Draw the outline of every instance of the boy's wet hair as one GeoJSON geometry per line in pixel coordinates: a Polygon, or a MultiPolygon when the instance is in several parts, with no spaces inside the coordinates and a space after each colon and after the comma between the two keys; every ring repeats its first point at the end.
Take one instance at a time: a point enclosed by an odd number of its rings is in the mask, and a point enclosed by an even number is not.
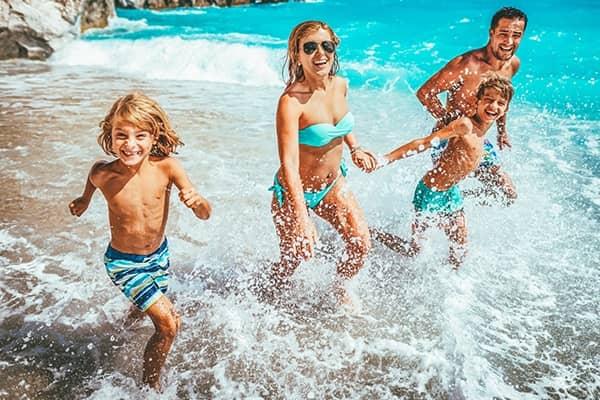
{"type": "Polygon", "coordinates": [[[514,89],[510,80],[506,78],[502,77],[496,73],[490,72],[482,75],[482,80],[479,86],[477,94],[477,98],[481,99],[486,89],[491,88],[496,89],[508,103],[512,98],[514,93],[514,89]]]}
{"type": "Polygon", "coordinates": [[[155,156],[164,157],[172,154],[177,154],[176,147],[184,145],[177,134],[172,128],[166,114],[158,103],[141,93],[135,92],[119,98],[112,106],[109,112],[100,123],[101,132],[98,137],[98,142],[106,154],[117,156],[112,149],[112,130],[114,121],[119,118],[129,122],[139,129],[149,132],[156,140],[151,151],[151,155],[155,156]]]}
{"type": "Polygon", "coordinates": [[[336,44],[336,50],[333,54],[333,63],[332,68],[329,74],[331,76],[335,75],[339,69],[339,64],[337,54],[337,46],[341,42],[330,26],[323,21],[309,20],[298,24],[291,32],[288,41],[288,46],[284,64],[284,69],[287,64],[288,74],[288,79],[285,86],[288,87],[293,83],[304,79],[304,72],[302,66],[298,63],[299,55],[302,50],[300,46],[300,41],[305,37],[312,33],[316,32],[320,29],[323,29],[329,33],[332,41],[336,44]]]}
{"type": "Polygon", "coordinates": [[[503,7],[494,14],[491,21],[490,29],[492,30],[496,28],[498,24],[500,19],[505,18],[513,20],[513,19],[524,20],[524,30],[526,29],[528,20],[526,14],[522,11],[516,8],[512,7],[503,7]]]}

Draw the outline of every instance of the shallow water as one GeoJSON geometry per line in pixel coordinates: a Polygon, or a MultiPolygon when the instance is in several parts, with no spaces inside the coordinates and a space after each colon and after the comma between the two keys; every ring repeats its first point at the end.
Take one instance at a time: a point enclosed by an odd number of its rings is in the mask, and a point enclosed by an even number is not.
{"type": "MultiPolygon", "coordinates": [[[[44,399],[165,398],[200,399],[262,398],[552,399],[600,399],[600,335],[598,327],[600,289],[599,222],[600,218],[598,116],[585,107],[562,112],[544,106],[542,97],[519,95],[511,105],[508,127],[514,150],[502,152],[504,166],[518,186],[519,198],[513,207],[481,206],[474,200],[465,201],[469,225],[469,256],[458,274],[446,266],[447,244],[441,232],[432,231],[422,254],[413,260],[403,258],[376,244],[363,270],[349,287],[357,308],[352,312],[335,307],[328,289],[342,245],[332,229],[317,219],[320,241],[316,259],[302,265],[295,277],[296,287],[279,306],[259,299],[255,283],[278,256],[277,240],[270,217],[268,188],[278,164],[274,128],[274,110],[280,90],[278,80],[242,82],[228,79],[158,79],[142,74],[122,74],[97,65],[68,65],[60,55],[46,63],[14,61],[0,63],[0,149],[4,166],[0,171],[0,265],[3,270],[0,288],[0,398],[44,399]],[[165,366],[163,396],[141,389],[141,355],[153,326],[146,320],[124,332],[120,327],[129,305],[103,272],[102,255],[109,239],[105,201],[98,193],[80,220],[69,215],[67,203],[81,193],[88,170],[96,159],[105,158],[96,142],[97,126],[116,97],[132,90],[141,90],[161,102],[186,145],[178,156],[201,193],[213,203],[214,213],[209,221],[198,221],[174,198],[167,230],[172,253],[172,280],[168,294],[183,317],[183,326],[165,366]]],[[[356,132],[363,145],[380,153],[428,131],[432,123],[409,90],[362,81],[354,74],[348,103],[357,120],[356,132]]],[[[413,187],[431,163],[424,153],[367,176],[351,166],[348,181],[371,225],[380,226],[401,235],[408,235],[413,187]]],[[[274,33],[274,39],[254,54],[261,54],[272,45],[276,56],[282,39],[274,33]]],[[[278,75],[269,62],[255,61],[278,75]]],[[[341,70],[358,71],[343,62],[341,70]]],[[[325,8],[328,2],[304,5],[325,8]]],[[[424,75],[408,75],[407,82],[424,75]]],[[[561,104],[552,94],[548,101],[561,104]]],[[[89,40],[72,46],[89,46],[89,40]]]]}

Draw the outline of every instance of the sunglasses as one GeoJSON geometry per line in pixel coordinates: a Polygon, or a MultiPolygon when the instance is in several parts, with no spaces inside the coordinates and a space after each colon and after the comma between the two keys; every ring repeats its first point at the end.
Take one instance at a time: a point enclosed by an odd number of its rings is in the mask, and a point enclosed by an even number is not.
{"type": "MultiPolygon", "coordinates": [[[[319,45],[320,44],[314,41],[310,41],[305,43],[304,42],[303,49],[304,53],[308,55],[310,55],[314,53],[319,45]]],[[[321,48],[326,52],[330,54],[335,52],[336,48],[336,44],[332,41],[326,40],[320,43],[321,48]]]]}

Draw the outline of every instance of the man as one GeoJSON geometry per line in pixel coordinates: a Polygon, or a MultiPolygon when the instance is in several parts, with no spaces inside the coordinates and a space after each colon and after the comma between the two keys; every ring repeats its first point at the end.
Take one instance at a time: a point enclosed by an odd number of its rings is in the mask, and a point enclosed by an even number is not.
{"type": "MultiPolygon", "coordinates": [[[[495,73],[510,80],[517,72],[521,62],[515,55],[523,36],[527,23],[527,16],[520,10],[510,7],[505,7],[494,13],[489,32],[489,41],[485,47],[467,52],[453,59],[423,84],[417,92],[418,99],[437,120],[434,130],[439,129],[461,116],[469,116],[474,114],[477,101],[476,94],[483,74],[495,73]],[[438,94],[448,91],[446,106],[441,103],[438,94]]],[[[475,175],[484,185],[484,193],[496,195],[499,191],[506,204],[512,204],[518,195],[509,175],[502,171],[493,144],[486,139],[484,143],[484,154],[475,175]]],[[[512,147],[506,132],[506,115],[496,121],[498,134],[497,141],[500,150],[512,147]]],[[[443,142],[431,151],[435,162],[448,142],[443,142]]]]}

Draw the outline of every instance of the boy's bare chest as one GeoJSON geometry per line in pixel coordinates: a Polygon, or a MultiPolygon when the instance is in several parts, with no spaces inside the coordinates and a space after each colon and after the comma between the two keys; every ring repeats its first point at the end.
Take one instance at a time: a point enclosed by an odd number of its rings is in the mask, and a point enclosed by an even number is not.
{"type": "Polygon", "coordinates": [[[483,148],[484,136],[479,136],[472,134],[457,138],[451,139],[448,147],[454,158],[458,161],[473,162],[479,160],[483,152],[483,148]]]}
{"type": "Polygon", "coordinates": [[[163,204],[170,192],[171,183],[167,177],[159,174],[152,174],[148,176],[134,176],[129,179],[125,179],[121,177],[111,180],[103,190],[108,202],[120,207],[126,207],[130,205],[134,207],[151,207],[163,204]]]}

